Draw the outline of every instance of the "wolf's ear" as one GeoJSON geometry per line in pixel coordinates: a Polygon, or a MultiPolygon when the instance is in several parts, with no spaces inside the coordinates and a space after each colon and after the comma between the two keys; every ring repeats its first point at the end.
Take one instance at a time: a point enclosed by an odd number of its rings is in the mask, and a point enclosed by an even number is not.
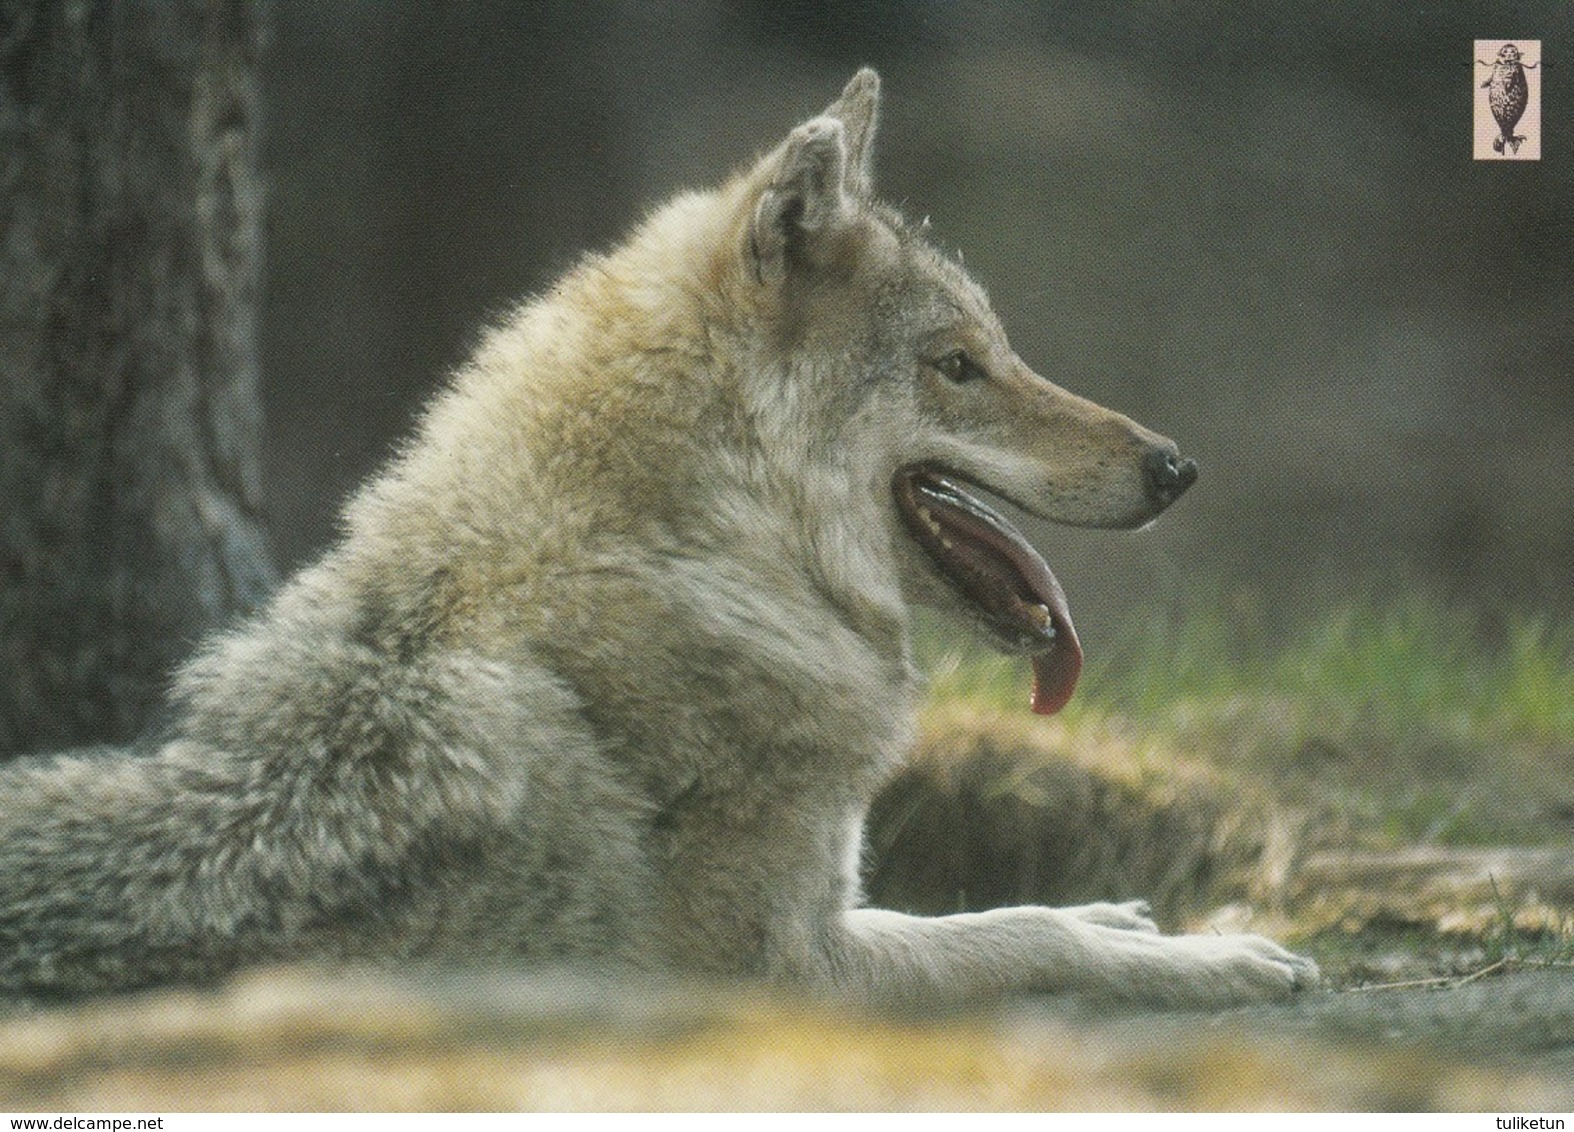
{"type": "Polygon", "coordinates": [[[755,207],[750,230],[750,252],[756,277],[762,282],[779,282],[793,265],[811,266],[826,259],[839,232],[857,212],[857,200],[869,192],[869,159],[879,99],[879,79],[873,70],[866,68],[857,73],[838,99],[822,114],[795,128],[781,147],[767,159],[766,182],[755,207]]]}
{"type": "Polygon", "coordinates": [[[872,186],[872,144],[877,122],[880,97],[880,79],[872,68],[864,67],[855,74],[836,101],[826,108],[822,116],[839,119],[846,129],[847,162],[845,172],[845,184],[848,191],[857,197],[868,197],[872,186]]]}
{"type": "Polygon", "coordinates": [[[794,265],[811,266],[825,258],[829,245],[853,208],[844,186],[847,157],[845,127],[839,119],[819,116],[795,128],[772,159],[774,170],[755,207],[750,232],[750,249],[756,276],[762,282],[779,282],[794,265]]]}

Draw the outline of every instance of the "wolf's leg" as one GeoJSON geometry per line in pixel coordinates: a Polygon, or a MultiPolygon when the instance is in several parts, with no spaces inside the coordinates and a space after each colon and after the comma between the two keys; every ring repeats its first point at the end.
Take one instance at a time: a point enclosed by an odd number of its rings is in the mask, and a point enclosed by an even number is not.
{"type": "Polygon", "coordinates": [[[1059,910],[1040,907],[1022,907],[926,919],[872,908],[847,912],[838,950],[830,959],[829,977],[838,991],[876,1002],[900,1004],[959,1003],[1022,991],[1068,992],[1157,1005],[1208,1008],[1284,998],[1317,980],[1316,965],[1260,937],[1248,935],[1165,936],[1087,919],[1087,909],[1059,910]]]}

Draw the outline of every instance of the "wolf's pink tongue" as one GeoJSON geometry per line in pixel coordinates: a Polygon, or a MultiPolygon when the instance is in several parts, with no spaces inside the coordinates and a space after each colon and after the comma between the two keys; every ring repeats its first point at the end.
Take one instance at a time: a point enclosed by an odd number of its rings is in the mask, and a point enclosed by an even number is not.
{"type": "Polygon", "coordinates": [[[1082,666],[1083,655],[1063,590],[1044,558],[1012,523],[943,475],[919,467],[900,470],[894,480],[895,499],[913,537],[927,551],[964,597],[970,598],[1011,652],[1031,652],[1034,674],[1031,707],[1038,714],[1052,714],[1062,709],[1073,694],[1082,666]]]}
{"type": "Polygon", "coordinates": [[[1068,641],[1059,641],[1051,651],[1035,655],[1032,659],[1034,677],[1031,698],[1031,710],[1038,714],[1053,714],[1061,710],[1071,698],[1081,670],[1083,657],[1079,642],[1073,637],[1068,641]]]}
{"type": "Polygon", "coordinates": [[[1071,698],[1082,668],[1083,652],[1062,591],[1057,581],[1050,574],[1048,586],[1035,585],[1036,594],[1048,608],[1055,635],[1052,647],[1031,657],[1034,677],[1031,698],[1031,710],[1038,714],[1053,714],[1061,710],[1071,698]]]}

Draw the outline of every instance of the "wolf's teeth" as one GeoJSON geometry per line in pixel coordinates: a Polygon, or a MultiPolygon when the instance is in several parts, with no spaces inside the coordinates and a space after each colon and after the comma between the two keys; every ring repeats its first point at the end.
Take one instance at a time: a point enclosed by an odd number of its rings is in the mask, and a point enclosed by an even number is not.
{"type": "Polygon", "coordinates": [[[1041,603],[1028,606],[1027,613],[1029,618],[1038,629],[1042,630],[1048,627],[1051,621],[1049,608],[1041,603]]]}
{"type": "MultiPolygon", "coordinates": [[[[948,539],[941,537],[940,541],[943,548],[948,549],[954,549],[953,543],[948,539]]],[[[938,533],[938,529],[937,527],[936,533],[938,533]]]]}
{"type": "Polygon", "coordinates": [[[938,536],[941,532],[941,526],[928,509],[920,507],[919,511],[921,518],[932,533],[938,536]]]}

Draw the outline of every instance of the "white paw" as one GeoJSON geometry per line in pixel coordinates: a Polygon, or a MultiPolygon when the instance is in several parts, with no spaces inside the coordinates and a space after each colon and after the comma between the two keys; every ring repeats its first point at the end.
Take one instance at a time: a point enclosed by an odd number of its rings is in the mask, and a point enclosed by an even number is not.
{"type": "Polygon", "coordinates": [[[1151,917],[1152,909],[1146,901],[1134,900],[1116,903],[1096,903],[1059,909],[1064,913],[1086,922],[1114,929],[1152,933],[1158,933],[1159,927],[1151,917]]]}
{"type": "Polygon", "coordinates": [[[1315,961],[1295,954],[1266,938],[1249,934],[1180,936],[1168,941],[1176,945],[1177,973],[1182,979],[1171,999],[1178,1004],[1216,1007],[1286,999],[1299,991],[1316,988],[1321,977],[1315,961]]]}

